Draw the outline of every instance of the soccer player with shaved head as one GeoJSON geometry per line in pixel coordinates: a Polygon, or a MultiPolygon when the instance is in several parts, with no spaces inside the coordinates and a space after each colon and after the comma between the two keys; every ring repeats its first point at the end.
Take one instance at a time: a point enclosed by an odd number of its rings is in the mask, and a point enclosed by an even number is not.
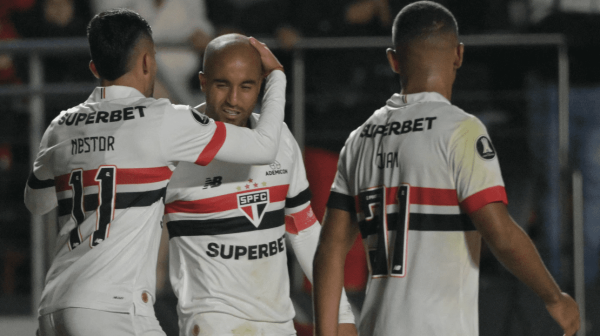
{"type": "Polygon", "coordinates": [[[442,5],[428,1],[419,1],[404,7],[395,18],[392,32],[394,47],[386,52],[391,67],[400,77],[401,92],[394,95],[361,126],[351,134],[341,152],[336,176],[332,186],[321,236],[314,263],[316,336],[337,335],[337,307],[343,283],[344,260],[358,233],[362,235],[369,266],[370,276],[359,325],[361,335],[439,335],[478,336],[478,294],[480,245],[482,236],[500,262],[542,299],[548,311],[567,335],[573,335],[579,327],[578,305],[568,294],[562,293],[542,262],[530,238],[512,219],[507,210],[507,200],[496,152],[485,127],[477,118],[451,104],[452,86],[463,60],[464,46],[459,42],[458,27],[453,15],[442,5]]]}
{"type": "MultiPolygon", "coordinates": [[[[312,281],[312,263],[321,227],[311,210],[309,189],[300,149],[288,128],[283,126],[277,157],[269,165],[248,165],[232,164],[216,160],[204,167],[182,163],[173,177],[167,191],[165,222],[169,232],[170,280],[177,297],[180,335],[296,335],[293,320],[295,314],[290,295],[287,254],[289,241],[305,274],[312,281]]],[[[264,75],[260,56],[244,35],[230,34],[221,36],[210,42],[206,48],[203,71],[199,74],[201,86],[206,95],[206,103],[196,107],[213,119],[253,130],[262,117],[254,113],[264,75]]],[[[345,295],[340,292],[342,300],[339,310],[340,335],[357,335],[352,312],[345,295]]],[[[240,141],[239,146],[244,147],[248,145],[240,141]]]]}
{"type": "Polygon", "coordinates": [[[60,228],[52,263],[47,275],[39,309],[40,336],[102,335],[164,335],[154,313],[156,270],[166,187],[176,166],[184,162],[207,166],[213,159],[246,164],[267,164],[273,162],[280,146],[279,141],[284,113],[286,80],[280,64],[272,53],[263,45],[254,40],[248,46],[257,56],[263,71],[259,77],[268,75],[263,104],[263,116],[253,129],[237,127],[214,120],[186,105],[172,105],[169,100],[152,98],[157,68],[151,26],[138,14],[123,8],[99,13],[89,22],[88,33],[91,58],[90,69],[101,82],[85,102],[62,112],[51,122],[42,138],[39,151],[25,189],[25,204],[33,214],[41,215],[57,207],[60,228]]]}

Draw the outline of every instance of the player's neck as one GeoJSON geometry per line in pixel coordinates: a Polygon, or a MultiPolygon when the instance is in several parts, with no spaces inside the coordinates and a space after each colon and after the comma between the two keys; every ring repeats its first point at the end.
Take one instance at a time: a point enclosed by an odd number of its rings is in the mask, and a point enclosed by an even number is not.
{"type": "Polygon", "coordinates": [[[452,93],[452,83],[448,84],[448,80],[438,76],[429,76],[427,77],[417,78],[409,80],[405,78],[401,82],[402,89],[400,93],[403,94],[411,94],[425,92],[436,92],[440,94],[450,101],[452,93]]]}
{"type": "Polygon", "coordinates": [[[134,77],[129,75],[130,74],[126,74],[112,81],[104,79],[101,79],[101,86],[105,87],[117,85],[120,86],[125,86],[133,88],[145,95],[146,86],[134,77]]]}

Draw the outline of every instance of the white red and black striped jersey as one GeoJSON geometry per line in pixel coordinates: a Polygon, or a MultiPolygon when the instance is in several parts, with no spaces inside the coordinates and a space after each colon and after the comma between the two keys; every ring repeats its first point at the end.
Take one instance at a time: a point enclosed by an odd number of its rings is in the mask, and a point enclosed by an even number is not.
{"type": "MultiPolygon", "coordinates": [[[[43,214],[58,206],[59,231],[53,263],[48,271],[39,311],[41,316],[70,306],[116,312],[129,312],[135,309],[135,315],[154,316],[153,306],[156,278],[156,267],[166,187],[178,162],[207,164],[225,149],[226,136],[236,138],[240,133],[229,125],[214,121],[188,106],[174,105],[165,99],[148,98],[134,88],[122,86],[97,87],[87,101],[62,113],[51,122],[42,139],[39,152],[25,190],[25,203],[34,214],[43,214]]],[[[286,84],[278,79],[278,85],[283,84],[283,89],[277,89],[277,99],[282,99],[286,84]]],[[[279,104],[280,112],[283,118],[283,104],[279,104]]]]}
{"type": "Polygon", "coordinates": [[[395,94],[360,127],[351,134],[341,152],[336,175],[327,207],[345,210],[356,214],[368,258],[370,277],[361,314],[360,331],[361,335],[478,335],[478,293],[480,236],[467,215],[491,202],[507,202],[506,195],[496,153],[484,126],[477,118],[459,109],[438,93],[427,92],[407,95],[395,94]]]}
{"type": "MultiPolygon", "coordinates": [[[[297,248],[292,239],[298,236],[298,232],[321,228],[310,206],[310,192],[300,149],[287,127],[283,127],[279,150],[275,161],[269,165],[235,165],[216,160],[204,167],[183,163],[176,171],[167,190],[167,199],[165,221],[170,235],[170,280],[178,299],[178,310],[181,335],[188,335],[192,330],[191,318],[196,314],[211,312],[231,315],[249,321],[282,323],[291,321],[295,315],[290,296],[285,237],[286,231],[300,260],[300,248],[309,249],[306,262],[310,268],[308,276],[312,279],[312,260],[317,243],[319,230],[308,238],[312,240],[305,246],[297,248]]],[[[259,115],[253,114],[249,121],[253,127],[259,115]]],[[[294,334],[293,325],[289,324],[288,334],[294,334]]]]}

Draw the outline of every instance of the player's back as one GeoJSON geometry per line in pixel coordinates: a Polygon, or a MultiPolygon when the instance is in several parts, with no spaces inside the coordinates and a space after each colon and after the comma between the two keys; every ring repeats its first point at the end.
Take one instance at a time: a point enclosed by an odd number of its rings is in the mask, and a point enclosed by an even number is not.
{"type": "Polygon", "coordinates": [[[470,183],[475,176],[465,177],[467,171],[459,171],[465,162],[477,160],[473,155],[476,145],[469,151],[460,140],[475,133],[486,135],[484,126],[474,117],[453,106],[442,96],[436,93],[421,93],[410,95],[394,95],[383,108],[375,112],[371,118],[351,135],[341,155],[338,175],[346,175],[348,190],[334,182],[333,191],[337,188],[355,197],[357,217],[367,251],[371,275],[361,319],[361,333],[371,335],[409,334],[414,335],[478,335],[477,310],[479,237],[468,217],[461,209],[467,197],[490,185],[502,185],[501,178],[470,183]]]}
{"type": "Polygon", "coordinates": [[[42,173],[55,180],[60,229],[54,261],[48,274],[40,308],[41,315],[68,307],[79,307],[118,312],[129,312],[133,304],[138,315],[153,316],[153,297],[155,286],[155,268],[161,229],[160,222],[164,207],[162,200],[175,163],[172,153],[167,154],[163,139],[174,130],[169,130],[169,119],[177,119],[180,114],[189,115],[189,107],[171,105],[169,101],[147,98],[133,88],[120,86],[113,86],[106,88],[97,88],[86,102],[61,113],[49,127],[42,142],[42,153],[38,159],[47,169],[42,173]]]}

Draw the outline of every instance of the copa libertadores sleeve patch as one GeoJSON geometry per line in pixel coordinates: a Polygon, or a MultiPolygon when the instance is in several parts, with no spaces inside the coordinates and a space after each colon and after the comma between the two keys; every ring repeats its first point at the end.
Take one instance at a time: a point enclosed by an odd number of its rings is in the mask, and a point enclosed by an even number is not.
{"type": "Polygon", "coordinates": [[[485,160],[489,160],[493,159],[496,155],[496,153],[491,141],[487,136],[483,135],[477,139],[476,144],[476,148],[477,152],[481,158],[485,160]]]}
{"type": "Polygon", "coordinates": [[[192,115],[197,122],[204,126],[209,124],[210,120],[210,118],[206,115],[198,111],[194,108],[190,108],[192,115]]]}

